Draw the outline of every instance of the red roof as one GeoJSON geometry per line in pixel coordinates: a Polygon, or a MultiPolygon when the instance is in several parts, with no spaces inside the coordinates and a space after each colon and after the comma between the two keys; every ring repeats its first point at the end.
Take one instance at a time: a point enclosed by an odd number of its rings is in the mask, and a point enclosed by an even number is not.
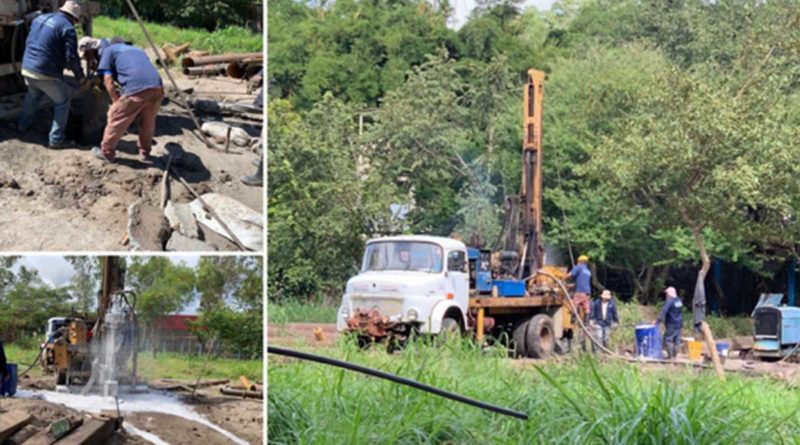
{"type": "Polygon", "coordinates": [[[182,332],[186,332],[190,331],[190,327],[189,322],[194,322],[199,318],[195,315],[167,315],[169,316],[160,317],[157,323],[159,328],[164,331],[182,332]]]}

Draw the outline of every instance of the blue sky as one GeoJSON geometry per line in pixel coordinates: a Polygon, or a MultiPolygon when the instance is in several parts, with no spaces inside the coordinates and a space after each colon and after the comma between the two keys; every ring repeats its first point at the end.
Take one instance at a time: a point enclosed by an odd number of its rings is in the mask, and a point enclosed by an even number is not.
{"type": "MultiPolygon", "coordinates": [[[[451,0],[451,3],[455,11],[454,23],[450,25],[455,28],[459,28],[465,23],[468,16],[476,4],[475,0],[451,0]]],[[[525,6],[534,6],[540,10],[544,10],[549,9],[556,0],[525,0],[525,6]]]]}
{"type": "MultiPolygon", "coordinates": [[[[12,269],[16,273],[20,266],[23,265],[27,268],[37,270],[40,276],[45,283],[51,286],[63,286],[68,284],[75,273],[71,265],[65,260],[63,256],[49,255],[37,255],[33,256],[23,256],[20,260],[12,269]]],[[[183,262],[190,267],[196,267],[200,257],[196,255],[169,255],[170,262],[177,263],[183,262]]],[[[195,314],[199,305],[199,298],[187,305],[181,313],[184,314],[195,314]]]]}

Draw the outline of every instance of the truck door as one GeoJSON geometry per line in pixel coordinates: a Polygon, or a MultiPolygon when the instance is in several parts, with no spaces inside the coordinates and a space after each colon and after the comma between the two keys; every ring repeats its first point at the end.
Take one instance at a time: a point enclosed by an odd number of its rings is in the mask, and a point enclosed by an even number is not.
{"type": "Polygon", "coordinates": [[[463,310],[467,309],[469,296],[469,279],[468,264],[466,252],[459,250],[453,250],[448,253],[447,268],[448,290],[454,294],[454,299],[463,310]]]}

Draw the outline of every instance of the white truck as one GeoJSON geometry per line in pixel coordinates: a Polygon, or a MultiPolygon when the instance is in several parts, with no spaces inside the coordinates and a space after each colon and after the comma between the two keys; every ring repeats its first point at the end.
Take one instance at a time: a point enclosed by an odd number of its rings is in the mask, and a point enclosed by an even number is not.
{"type": "Polygon", "coordinates": [[[367,243],[360,273],[348,281],[337,319],[337,331],[359,331],[362,335],[377,338],[387,337],[390,333],[407,336],[412,329],[424,334],[439,334],[443,330],[453,332],[466,329],[469,298],[469,276],[466,245],[462,242],[452,239],[440,237],[414,235],[373,239],[367,243]]]}

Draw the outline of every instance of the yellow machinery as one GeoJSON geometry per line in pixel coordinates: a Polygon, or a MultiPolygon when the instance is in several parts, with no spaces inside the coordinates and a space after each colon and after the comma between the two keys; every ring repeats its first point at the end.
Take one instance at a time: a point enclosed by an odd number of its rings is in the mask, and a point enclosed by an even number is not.
{"type": "Polygon", "coordinates": [[[45,373],[56,375],[56,385],[87,384],[92,376],[93,366],[101,355],[101,344],[109,328],[107,324],[113,323],[117,338],[116,345],[123,344],[121,348],[114,346],[119,350],[118,363],[114,364],[124,371],[121,376],[127,380],[136,380],[136,319],[134,310],[135,300],[130,292],[123,291],[124,273],[119,257],[103,257],[102,262],[102,283],[98,298],[98,312],[97,319],[93,321],[81,316],[59,317],[48,319],[45,344],[40,358],[40,362],[45,373]],[[132,372],[127,373],[127,365],[130,360],[133,364],[132,372]],[[105,320],[111,313],[117,317],[110,321],[105,320]]]}

